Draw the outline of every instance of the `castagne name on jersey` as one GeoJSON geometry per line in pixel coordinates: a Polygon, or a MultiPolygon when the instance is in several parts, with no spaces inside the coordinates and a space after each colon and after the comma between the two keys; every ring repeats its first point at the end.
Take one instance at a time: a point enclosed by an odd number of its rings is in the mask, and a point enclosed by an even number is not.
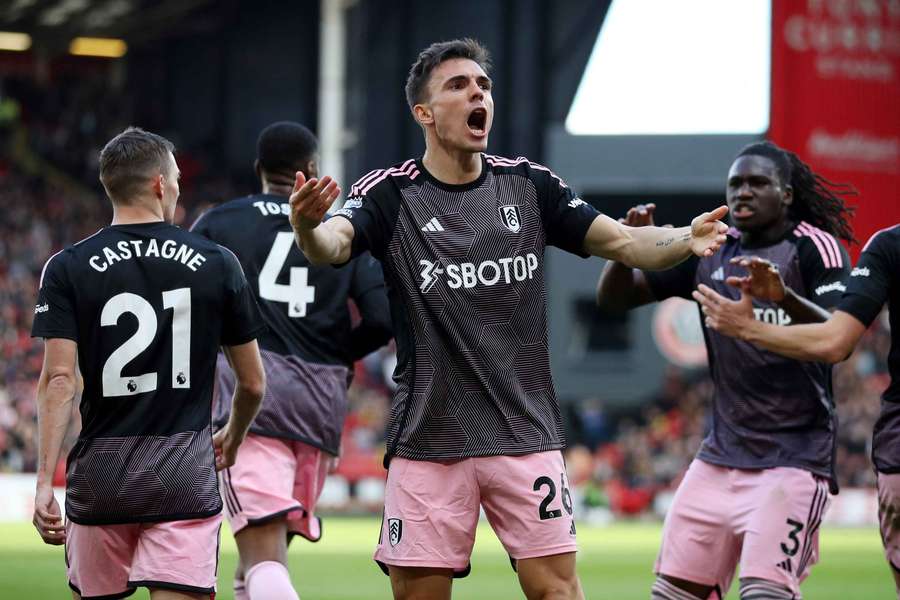
{"type": "Polygon", "coordinates": [[[88,262],[92,268],[99,272],[104,272],[113,264],[117,262],[137,258],[162,258],[180,262],[195,273],[206,261],[206,257],[188,245],[170,240],[159,241],[152,238],[147,240],[124,240],[117,242],[114,249],[108,246],[102,248],[102,257],[99,253],[91,256],[88,262]]]}

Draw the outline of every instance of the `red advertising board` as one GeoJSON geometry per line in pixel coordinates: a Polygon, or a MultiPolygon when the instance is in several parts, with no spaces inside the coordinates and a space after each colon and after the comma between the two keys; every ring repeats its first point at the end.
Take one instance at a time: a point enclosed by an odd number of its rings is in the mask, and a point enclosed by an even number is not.
{"type": "MultiPolygon", "coordinates": [[[[772,0],[772,72],[770,138],[776,143],[797,153],[819,173],[832,181],[852,183],[861,194],[852,203],[858,207],[853,224],[856,237],[863,243],[876,231],[900,221],[900,0],[772,0]]],[[[851,252],[855,261],[862,246],[853,246],[851,252]]]]}

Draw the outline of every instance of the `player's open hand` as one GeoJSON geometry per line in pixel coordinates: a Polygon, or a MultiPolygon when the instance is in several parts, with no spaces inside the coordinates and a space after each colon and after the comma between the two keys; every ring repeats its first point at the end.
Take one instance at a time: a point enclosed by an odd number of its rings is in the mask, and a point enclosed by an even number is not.
{"type": "Polygon", "coordinates": [[[307,181],[303,173],[297,171],[292,192],[289,199],[291,210],[289,218],[294,231],[311,230],[321,223],[327,211],[341,192],[340,187],[329,175],[320,179],[312,178],[307,181]]]}
{"type": "Polygon", "coordinates": [[[754,321],[752,302],[750,295],[746,291],[745,286],[741,286],[742,292],[739,301],[730,300],[704,284],[700,284],[692,294],[693,298],[700,304],[706,326],[731,337],[741,338],[743,334],[754,321]]]}
{"type": "Polygon", "coordinates": [[[226,426],[216,432],[213,436],[212,440],[214,448],[216,470],[220,471],[235,465],[238,449],[244,438],[234,434],[228,423],[226,426]]]}
{"type": "Polygon", "coordinates": [[[728,213],[728,207],[724,205],[712,211],[704,213],[693,219],[691,226],[691,248],[694,254],[701,257],[712,256],[726,240],[727,225],[720,220],[728,213]]]}
{"type": "Polygon", "coordinates": [[[746,293],[757,299],[778,303],[782,301],[786,293],[785,285],[777,265],[765,259],[755,256],[739,256],[731,259],[729,263],[743,267],[750,271],[748,275],[740,277],[732,276],[727,278],[726,283],[739,288],[746,293]]]}
{"type": "Polygon", "coordinates": [[[65,526],[62,519],[61,510],[50,486],[42,486],[37,488],[34,504],[33,524],[45,543],[51,545],[63,545],[66,540],[65,526]]]}

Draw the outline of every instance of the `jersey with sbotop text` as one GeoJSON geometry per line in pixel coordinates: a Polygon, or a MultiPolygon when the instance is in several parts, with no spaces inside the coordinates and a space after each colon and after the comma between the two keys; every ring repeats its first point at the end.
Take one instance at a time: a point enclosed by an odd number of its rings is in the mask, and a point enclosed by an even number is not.
{"type": "MultiPolygon", "coordinates": [[[[715,387],[711,428],[698,453],[700,460],[727,467],[750,469],[784,466],[801,468],[830,479],[835,491],[834,464],[836,420],[831,389],[831,367],[825,364],[792,360],[703,327],[715,387]]],[[[826,309],[833,309],[840,299],[850,272],[848,254],[832,235],[801,221],[778,242],[764,247],[747,247],[742,244],[740,233],[734,229],[729,230],[726,243],[714,256],[702,259],[692,258],[672,270],[644,273],[657,300],[673,296],[691,299],[691,293],[701,283],[732,299],[738,298],[740,291],[726,283],[727,277],[747,274],[745,268],[728,262],[734,257],[744,255],[761,257],[777,265],[786,285],[799,294],[826,309]]],[[[792,319],[776,304],[753,299],[755,318],[774,324],[789,325],[792,319]]]]}
{"type": "MultiPolygon", "coordinates": [[[[387,342],[387,335],[368,335],[359,329],[353,329],[347,299],[353,298],[364,321],[386,321],[388,312],[383,277],[379,264],[368,254],[356,258],[344,269],[312,265],[296,245],[288,218],[289,206],[287,198],[271,194],[257,194],[226,202],[204,213],[193,226],[192,230],[230,249],[240,261],[268,328],[259,338],[267,380],[266,395],[250,430],[256,434],[302,441],[336,454],[347,409],[347,390],[349,369],[353,361],[387,342]]],[[[227,420],[235,384],[233,373],[224,358],[220,356],[214,422],[219,426],[227,420]]]]}
{"type": "Polygon", "coordinates": [[[886,473],[900,473],[900,225],[896,225],[875,234],[865,246],[856,267],[852,270],[846,292],[838,308],[856,318],[868,328],[887,303],[891,333],[891,346],[888,357],[888,365],[891,381],[882,398],[881,413],[874,429],[873,440],[873,461],[878,471],[886,473]]]}
{"type": "Polygon", "coordinates": [[[253,340],[265,328],[238,262],[230,250],[164,222],[110,226],[51,257],[44,267],[36,306],[32,336],[71,339],[77,343],[79,367],[85,384],[81,399],[82,431],[67,460],[66,517],[84,525],[201,518],[221,511],[211,438],[211,402],[218,345],[239,345],[253,340]]]}
{"type": "Polygon", "coordinates": [[[489,455],[516,455],[562,448],[565,444],[560,413],[552,382],[548,352],[544,271],[544,248],[551,244],[581,256],[586,232],[599,213],[581,200],[551,171],[524,158],[512,159],[483,155],[481,176],[469,184],[447,185],[430,176],[420,160],[411,160],[386,170],[373,171],[352,186],[349,199],[336,215],[346,217],[354,227],[353,256],[368,250],[383,263],[399,355],[388,432],[386,461],[393,455],[420,460],[446,460],[489,455]]]}

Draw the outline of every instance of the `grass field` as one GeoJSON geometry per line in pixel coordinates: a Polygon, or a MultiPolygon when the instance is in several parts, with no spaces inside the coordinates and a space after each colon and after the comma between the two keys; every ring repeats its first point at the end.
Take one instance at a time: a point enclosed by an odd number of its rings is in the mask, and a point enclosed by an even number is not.
{"type": "MultiPolygon", "coordinates": [[[[364,600],[390,598],[388,580],[371,560],[373,541],[377,538],[379,522],[373,519],[331,519],[325,521],[325,537],[318,545],[296,542],[291,549],[291,573],[302,600],[364,600]]],[[[660,536],[660,526],[644,524],[619,524],[606,528],[579,527],[579,571],[588,599],[647,600],[652,579],[651,570],[660,536]]],[[[815,600],[886,600],[894,598],[891,578],[882,555],[877,532],[872,529],[826,529],[821,538],[822,560],[804,586],[805,598],[815,600]]],[[[0,600],[30,600],[68,598],[62,548],[43,545],[29,524],[0,524],[0,600]]],[[[478,533],[471,576],[454,582],[454,599],[481,600],[515,599],[522,597],[506,556],[489,527],[483,526],[478,533]]],[[[231,599],[231,577],[236,559],[236,549],[228,531],[223,529],[218,599],[231,599]]],[[[148,598],[146,591],[141,590],[131,598],[148,598]]],[[[734,585],[728,600],[737,599],[734,585]]]]}

